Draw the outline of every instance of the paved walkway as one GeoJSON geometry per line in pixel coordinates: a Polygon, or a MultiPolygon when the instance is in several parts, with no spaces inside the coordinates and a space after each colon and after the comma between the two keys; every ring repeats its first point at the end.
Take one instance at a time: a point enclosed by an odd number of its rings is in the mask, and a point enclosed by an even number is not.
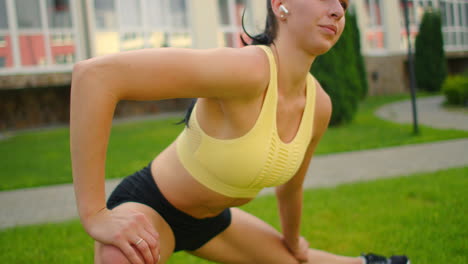
{"type": "MultiPolygon", "coordinates": [[[[399,176],[413,173],[428,172],[451,168],[468,166],[468,138],[425,144],[411,145],[373,150],[361,151],[318,156],[313,160],[305,182],[306,187],[316,187],[333,186],[344,183],[399,176]]],[[[0,228],[48,222],[57,222],[77,218],[73,188],[70,184],[55,186],[0,192],[0,228]]],[[[405,122],[401,115],[411,116],[410,111],[400,111],[406,103],[401,103],[401,109],[388,106],[378,111],[379,115],[391,118],[400,122],[405,122]]],[[[433,120],[422,118],[428,125],[436,127],[440,125],[441,119],[437,118],[439,113],[436,109],[441,108],[427,103],[428,109],[434,112],[430,116],[434,116],[433,120]]],[[[452,116],[443,120],[443,126],[447,125],[447,120],[452,120],[453,127],[458,127],[458,123],[468,124],[468,115],[465,115],[465,119],[452,118],[452,116]]],[[[438,105],[436,101],[429,98],[425,100],[420,100],[419,112],[424,115],[426,102],[431,102],[438,105]]],[[[120,180],[111,180],[106,183],[106,192],[109,193],[120,180]]],[[[273,189],[265,189],[262,194],[271,193],[273,189]]],[[[468,128],[458,128],[467,130],[468,128]]]]}
{"type": "MultiPolygon", "coordinates": [[[[418,98],[416,103],[418,115],[418,123],[436,128],[449,128],[461,130],[468,130],[468,109],[465,111],[451,111],[441,107],[442,104],[445,100],[443,96],[432,96],[434,97],[418,98]]],[[[390,120],[395,122],[413,124],[411,100],[407,100],[386,105],[380,108],[376,113],[376,115],[384,119],[390,120]]]]}

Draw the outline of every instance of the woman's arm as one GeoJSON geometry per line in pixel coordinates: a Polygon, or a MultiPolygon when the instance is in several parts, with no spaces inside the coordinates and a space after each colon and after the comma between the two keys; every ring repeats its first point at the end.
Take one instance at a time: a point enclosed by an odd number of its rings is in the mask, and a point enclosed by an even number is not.
{"type": "Polygon", "coordinates": [[[73,173],[77,193],[79,212],[85,223],[88,216],[104,208],[103,178],[107,144],[114,111],[115,107],[119,100],[155,100],[173,98],[185,98],[200,97],[217,98],[246,97],[261,92],[259,88],[263,87],[262,78],[268,75],[261,71],[266,67],[257,67],[264,57],[260,49],[250,47],[242,49],[231,49],[225,48],[210,50],[196,50],[167,48],[132,51],[90,59],[79,63],[74,68],[72,81],[70,126],[71,132],[71,150],[73,173]]]}
{"type": "MultiPolygon", "coordinates": [[[[136,221],[146,228],[152,228],[139,216],[120,219],[107,210],[105,203],[104,180],[106,153],[114,110],[118,101],[123,99],[136,100],[153,100],[183,97],[202,97],[227,99],[237,97],[244,97],[259,93],[267,74],[261,70],[268,67],[258,67],[259,63],[264,63],[265,57],[259,48],[250,47],[241,49],[192,50],[167,48],[133,51],[95,58],[79,63],[74,67],[71,91],[70,142],[74,185],[79,214],[86,231],[95,239],[103,243],[116,245],[126,253],[131,255],[135,252],[125,252],[129,245],[128,234],[121,234],[122,224],[136,221]]],[[[156,232],[152,230],[153,235],[157,236],[156,232]]]]}
{"type": "Polygon", "coordinates": [[[314,123],[314,134],[311,142],[308,148],[302,164],[295,176],[285,184],[276,188],[276,192],[284,239],[285,244],[298,260],[307,261],[307,256],[308,244],[304,239],[300,237],[300,228],[302,211],[303,195],[303,183],[313,154],[321,138],[328,126],[331,115],[331,102],[328,96],[317,82],[317,92],[316,107],[314,123]]]}
{"type": "MultiPolygon", "coordinates": [[[[264,82],[268,68],[265,64],[266,59],[264,53],[260,48],[251,46],[240,49],[224,48],[202,50],[170,48],[147,49],[124,52],[90,59],[86,61],[78,63],[78,70],[83,69],[87,73],[92,72],[108,85],[100,88],[105,89],[119,99],[136,100],[156,100],[172,98],[193,98],[197,97],[214,98],[226,98],[250,96],[261,92],[257,87],[264,82]]],[[[92,87],[93,92],[98,87],[92,87]]]]}

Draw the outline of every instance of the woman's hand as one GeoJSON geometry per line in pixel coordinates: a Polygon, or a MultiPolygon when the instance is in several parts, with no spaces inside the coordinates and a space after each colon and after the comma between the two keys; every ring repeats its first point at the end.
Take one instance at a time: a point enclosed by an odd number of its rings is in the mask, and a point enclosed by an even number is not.
{"type": "Polygon", "coordinates": [[[289,245],[292,243],[288,243],[285,239],[284,242],[285,244],[288,249],[292,254],[299,262],[304,263],[308,261],[308,258],[309,244],[305,239],[304,237],[299,237],[297,243],[293,243],[296,245],[289,245]]]}
{"type": "Polygon", "coordinates": [[[87,229],[90,235],[96,240],[104,244],[109,244],[118,247],[132,264],[149,264],[158,263],[160,255],[159,240],[159,235],[148,220],[144,214],[136,211],[131,212],[127,212],[112,211],[105,208],[94,215],[87,219],[87,229]]]}

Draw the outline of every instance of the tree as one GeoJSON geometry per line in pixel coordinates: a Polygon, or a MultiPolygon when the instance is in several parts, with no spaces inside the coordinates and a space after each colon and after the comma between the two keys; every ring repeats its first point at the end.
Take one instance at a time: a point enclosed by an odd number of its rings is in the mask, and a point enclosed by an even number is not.
{"type": "Polygon", "coordinates": [[[348,11],[346,18],[347,24],[340,39],[330,51],[323,55],[317,57],[311,69],[311,73],[314,75],[331,98],[333,109],[330,125],[337,125],[346,123],[351,121],[357,110],[359,100],[364,97],[367,92],[367,83],[363,60],[360,50],[360,47],[356,47],[357,43],[356,38],[360,37],[355,35],[360,33],[357,25],[355,15],[348,11]]]}
{"type": "Polygon", "coordinates": [[[426,11],[420,24],[419,33],[416,38],[415,49],[415,71],[417,87],[420,89],[432,92],[440,91],[443,83],[447,76],[447,65],[444,51],[440,12],[426,11]]]}

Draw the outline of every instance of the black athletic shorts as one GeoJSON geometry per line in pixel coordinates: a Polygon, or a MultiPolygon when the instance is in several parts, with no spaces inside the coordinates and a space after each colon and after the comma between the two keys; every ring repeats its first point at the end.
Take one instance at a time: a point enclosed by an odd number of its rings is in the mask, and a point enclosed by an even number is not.
{"type": "Polygon", "coordinates": [[[193,217],[179,210],[169,203],[169,202],[162,194],[154,180],[151,173],[151,162],[148,166],[124,179],[116,188],[112,193],[107,202],[107,208],[112,209],[121,204],[127,202],[138,202],[150,206],[160,214],[170,226],[175,237],[175,247],[174,252],[185,250],[192,251],[198,249],[217,235],[226,229],[231,224],[231,213],[229,209],[225,209],[222,213],[214,217],[199,219],[193,217]]]}

